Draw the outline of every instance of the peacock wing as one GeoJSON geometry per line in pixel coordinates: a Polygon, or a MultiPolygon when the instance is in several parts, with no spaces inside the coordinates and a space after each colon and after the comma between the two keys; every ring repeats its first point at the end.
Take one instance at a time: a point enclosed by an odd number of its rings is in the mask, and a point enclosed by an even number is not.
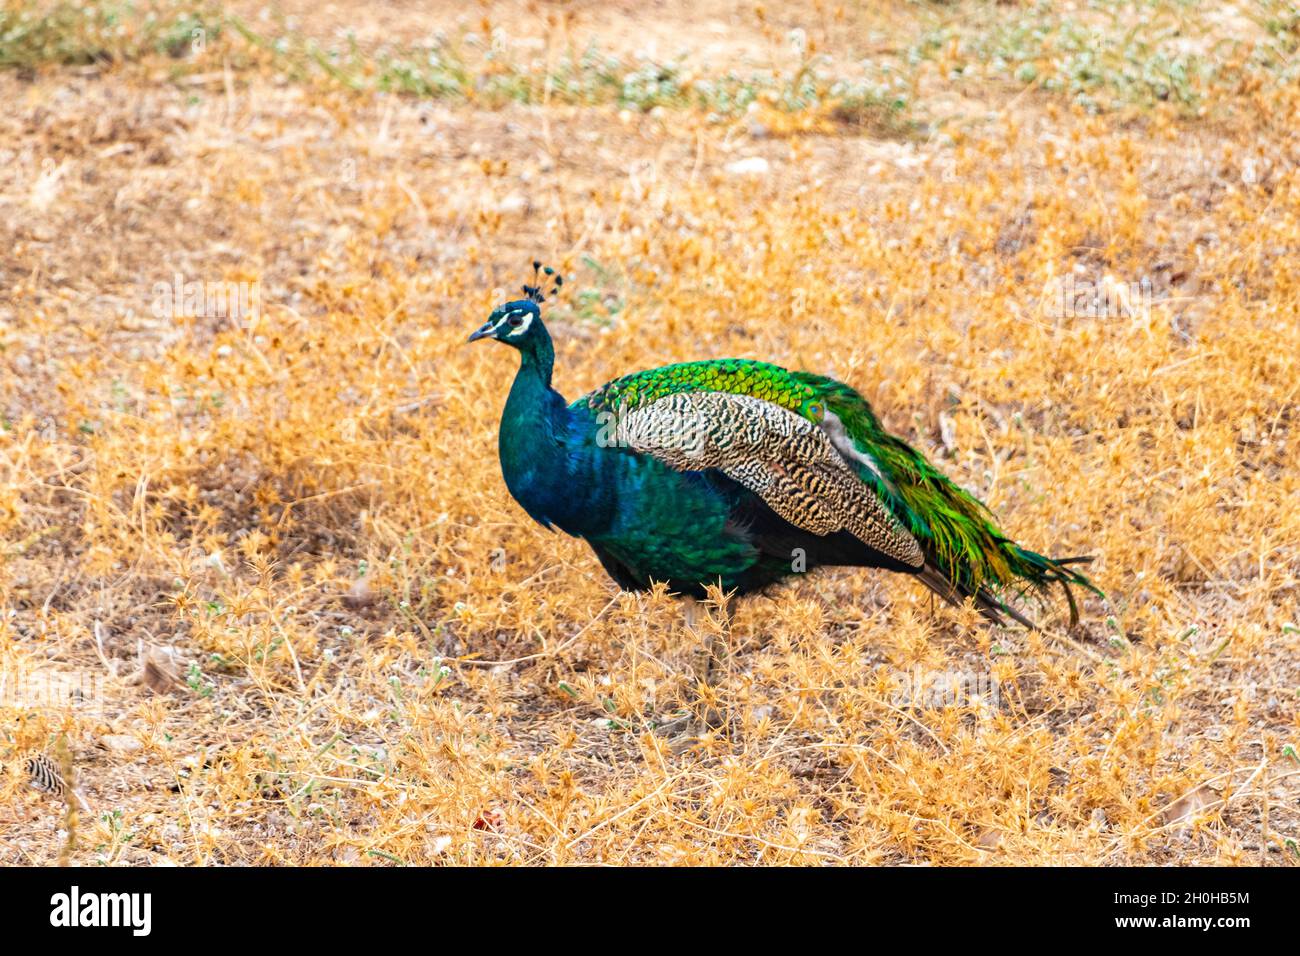
{"type": "Polygon", "coordinates": [[[772,510],[794,526],[822,536],[844,529],[868,546],[911,567],[922,568],[925,558],[917,541],[837,451],[827,433],[815,423],[778,404],[754,396],[723,391],[680,391],[631,406],[625,404],[610,413],[598,441],[648,454],[679,471],[717,469],[761,497],[772,510]]]}

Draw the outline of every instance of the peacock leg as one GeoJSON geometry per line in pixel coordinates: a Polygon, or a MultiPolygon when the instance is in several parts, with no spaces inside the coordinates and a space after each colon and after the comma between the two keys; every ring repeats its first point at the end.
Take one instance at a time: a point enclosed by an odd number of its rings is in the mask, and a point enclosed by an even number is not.
{"type": "Polygon", "coordinates": [[[719,620],[701,621],[702,613],[696,600],[689,597],[684,610],[687,630],[695,649],[693,653],[693,670],[696,681],[694,706],[695,718],[692,722],[692,729],[698,733],[720,727],[725,721],[717,706],[718,702],[715,689],[730,643],[730,635],[733,613],[731,602],[724,599],[718,602],[719,620]]]}
{"type": "Polygon", "coordinates": [[[711,686],[712,671],[715,664],[711,634],[707,628],[701,628],[700,623],[701,614],[698,599],[687,596],[682,598],[683,604],[683,618],[687,637],[691,648],[691,669],[695,679],[696,685],[711,686]]]}
{"type": "Polygon", "coordinates": [[[691,739],[710,729],[720,727],[723,721],[716,707],[715,681],[720,673],[721,658],[730,642],[731,611],[729,602],[722,606],[721,633],[718,625],[711,620],[703,620],[706,616],[695,599],[685,595],[682,599],[683,618],[690,654],[690,673],[686,676],[693,686],[688,692],[688,714],[659,726],[657,733],[667,736],[682,736],[677,747],[687,745],[691,739]]]}

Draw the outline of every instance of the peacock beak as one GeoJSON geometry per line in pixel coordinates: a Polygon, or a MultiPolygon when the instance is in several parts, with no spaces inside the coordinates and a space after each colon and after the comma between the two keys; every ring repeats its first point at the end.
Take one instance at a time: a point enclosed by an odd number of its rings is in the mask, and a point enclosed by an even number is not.
{"type": "Polygon", "coordinates": [[[480,339],[490,336],[494,330],[496,325],[496,321],[490,320],[468,337],[467,343],[471,343],[480,339]]]}

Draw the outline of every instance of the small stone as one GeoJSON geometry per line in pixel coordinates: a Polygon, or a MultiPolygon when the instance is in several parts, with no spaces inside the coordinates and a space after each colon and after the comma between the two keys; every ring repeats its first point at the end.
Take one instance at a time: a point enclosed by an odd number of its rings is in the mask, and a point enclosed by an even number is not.
{"type": "Polygon", "coordinates": [[[357,609],[366,607],[374,603],[376,599],[365,576],[361,576],[356,579],[343,597],[344,604],[350,608],[357,609]]]}
{"type": "Polygon", "coordinates": [[[770,164],[764,157],[751,157],[731,162],[725,166],[725,171],[729,174],[735,176],[763,176],[768,174],[770,170],[770,164]]]}
{"type": "Polygon", "coordinates": [[[528,205],[527,197],[520,193],[510,193],[501,200],[498,205],[498,212],[506,215],[526,212],[528,205]]]}

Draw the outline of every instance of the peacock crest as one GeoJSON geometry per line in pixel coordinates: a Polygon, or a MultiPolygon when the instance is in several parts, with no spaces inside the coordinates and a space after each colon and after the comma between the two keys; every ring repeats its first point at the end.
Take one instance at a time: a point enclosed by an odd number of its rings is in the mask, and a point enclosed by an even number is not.
{"type": "Polygon", "coordinates": [[[546,266],[539,260],[534,260],[532,264],[534,274],[533,283],[523,285],[522,289],[527,299],[539,305],[545,302],[548,294],[553,297],[557,295],[563,285],[563,276],[550,266],[546,266]],[[545,281],[543,277],[552,279],[552,287],[548,293],[544,292],[543,288],[545,281]]]}

